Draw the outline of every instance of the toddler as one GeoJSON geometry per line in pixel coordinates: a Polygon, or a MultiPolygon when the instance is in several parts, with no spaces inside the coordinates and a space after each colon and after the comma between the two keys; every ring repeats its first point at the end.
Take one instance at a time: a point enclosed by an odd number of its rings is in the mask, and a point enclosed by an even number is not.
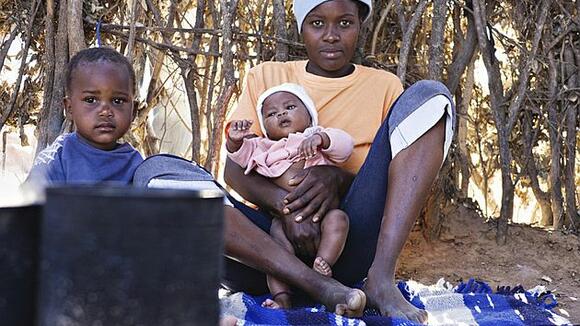
{"type": "Polygon", "coordinates": [[[90,48],[77,52],[70,61],[67,68],[64,103],[66,113],[73,121],[77,131],[59,136],[51,145],[38,154],[28,178],[27,182],[41,186],[60,183],[95,183],[109,181],[127,184],[132,181],[134,171],[143,160],[142,156],[128,143],[118,143],[119,139],[129,130],[134,115],[136,86],[135,85],[135,73],[128,59],[114,49],[106,48],[90,48]]]}

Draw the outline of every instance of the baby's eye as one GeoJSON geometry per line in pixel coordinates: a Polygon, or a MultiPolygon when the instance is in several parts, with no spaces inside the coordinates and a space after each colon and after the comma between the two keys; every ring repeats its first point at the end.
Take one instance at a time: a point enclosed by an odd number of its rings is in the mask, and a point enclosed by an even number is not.
{"type": "Polygon", "coordinates": [[[294,105],[289,105],[287,108],[288,110],[292,110],[296,108],[296,106],[294,105]]]}
{"type": "Polygon", "coordinates": [[[269,111],[271,112],[268,112],[266,116],[269,117],[275,116],[277,114],[273,111],[269,111]]]}
{"type": "Polygon", "coordinates": [[[352,23],[350,20],[341,20],[339,23],[340,26],[344,28],[348,27],[353,24],[352,23]]]}
{"type": "Polygon", "coordinates": [[[87,97],[83,98],[83,101],[89,104],[92,104],[96,102],[96,99],[93,97],[87,97]]]}

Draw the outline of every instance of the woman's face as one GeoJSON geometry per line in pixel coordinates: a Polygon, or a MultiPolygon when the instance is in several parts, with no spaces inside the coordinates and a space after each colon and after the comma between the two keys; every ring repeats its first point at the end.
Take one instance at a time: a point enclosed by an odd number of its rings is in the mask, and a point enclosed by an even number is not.
{"type": "Polygon", "coordinates": [[[307,70],[311,73],[325,77],[341,77],[349,74],[352,70],[350,62],[355,52],[360,26],[359,10],[357,4],[351,0],[333,0],[322,3],[309,12],[303,23],[302,30],[303,39],[305,44],[309,60],[307,70]]]}

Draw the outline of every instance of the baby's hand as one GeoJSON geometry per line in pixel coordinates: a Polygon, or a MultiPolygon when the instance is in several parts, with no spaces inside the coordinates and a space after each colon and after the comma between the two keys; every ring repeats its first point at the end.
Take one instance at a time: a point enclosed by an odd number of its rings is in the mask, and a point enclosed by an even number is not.
{"type": "Polygon", "coordinates": [[[242,140],[248,136],[254,134],[250,129],[254,121],[248,120],[235,120],[230,123],[230,127],[228,133],[228,138],[232,141],[238,143],[242,142],[242,140]]]}
{"type": "Polygon", "coordinates": [[[303,140],[298,149],[298,153],[301,158],[308,159],[314,157],[317,153],[318,149],[323,145],[323,136],[319,133],[314,133],[307,138],[303,140]]]}

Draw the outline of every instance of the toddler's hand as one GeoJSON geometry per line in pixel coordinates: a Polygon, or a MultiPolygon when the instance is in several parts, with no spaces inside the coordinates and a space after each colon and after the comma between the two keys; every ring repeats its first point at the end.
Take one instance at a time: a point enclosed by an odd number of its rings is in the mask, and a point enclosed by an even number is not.
{"type": "Polygon", "coordinates": [[[248,136],[254,134],[250,129],[254,121],[248,120],[236,120],[231,122],[230,127],[228,133],[228,138],[232,141],[238,143],[242,142],[242,140],[248,136]]]}
{"type": "Polygon", "coordinates": [[[314,157],[317,153],[318,149],[322,146],[323,142],[322,134],[316,133],[311,135],[307,138],[303,140],[298,149],[298,153],[301,158],[308,159],[314,157]]]}

